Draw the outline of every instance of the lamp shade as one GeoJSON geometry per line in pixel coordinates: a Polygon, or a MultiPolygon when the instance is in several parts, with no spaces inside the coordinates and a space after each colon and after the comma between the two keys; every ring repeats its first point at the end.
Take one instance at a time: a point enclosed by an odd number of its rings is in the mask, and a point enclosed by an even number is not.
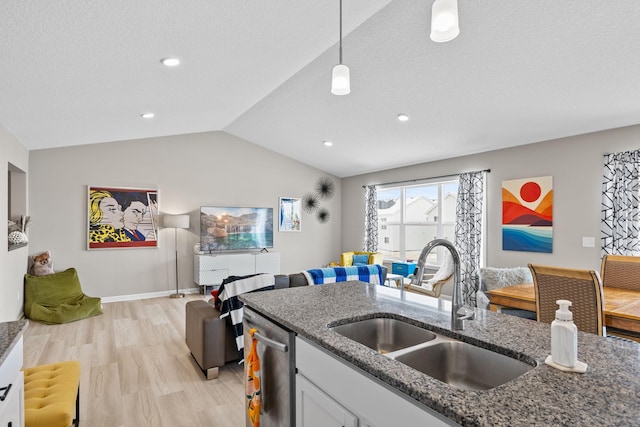
{"type": "Polygon", "coordinates": [[[332,78],[331,93],[335,95],[346,95],[350,93],[350,70],[346,65],[342,64],[337,64],[333,69],[332,74],[332,78]]]}
{"type": "Polygon", "coordinates": [[[432,14],[430,38],[435,42],[447,42],[457,37],[460,33],[458,17],[458,7],[457,0],[435,0],[432,7],[432,14]]]}
{"type": "Polygon", "coordinates": [[[189,215],[163,215],[163,226],[166,228],[189,228],[189,215]]]}

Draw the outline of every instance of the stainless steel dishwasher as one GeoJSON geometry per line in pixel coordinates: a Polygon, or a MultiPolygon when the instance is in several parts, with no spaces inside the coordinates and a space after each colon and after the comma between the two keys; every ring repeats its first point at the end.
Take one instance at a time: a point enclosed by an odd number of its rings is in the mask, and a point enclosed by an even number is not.
{"type": "MultiPolygon", "coordinates": [[[[285,329],[267,318],[250,309],[245,305],[243,309],[243,324],[245,359],[251,348],[250,328],[254,328],[258,331],[254,335],[258,342],[258,353],[260,360],[261,388],[262,407],[260,421],[261,427],[284,426],[289,427],[295,425],[295,376],[294,333],[285,329]]],[[[250,423],[245,412],[246,426],[251,427],[250,423]]]]}

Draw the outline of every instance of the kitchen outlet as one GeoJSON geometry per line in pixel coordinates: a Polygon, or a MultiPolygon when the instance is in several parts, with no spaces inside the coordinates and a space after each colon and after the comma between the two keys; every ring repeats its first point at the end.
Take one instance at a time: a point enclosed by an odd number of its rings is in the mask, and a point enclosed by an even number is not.
{"type": "Polygon", "coordinates": [[[595,247],[595,238],[593,237],[583,237],[582,240],[582,247],[595,247]]]}

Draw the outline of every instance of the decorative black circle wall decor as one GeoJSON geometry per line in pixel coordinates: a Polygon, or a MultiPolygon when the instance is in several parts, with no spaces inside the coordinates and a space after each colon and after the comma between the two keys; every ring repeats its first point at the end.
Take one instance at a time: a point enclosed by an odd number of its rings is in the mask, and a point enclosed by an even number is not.
{"type": "Polygon", "coordinates": [[[330,218],[330,214],[329,211],[323,208],[318,211],[317,216],[318,220],[322,223],[324,223],[328,222],[330,218]]]}
{"type": "Polygon", "coordinates": [[[302,202],[302,206],[305,212],[309,213],[313,213],[319,206],[319,201],[316,196],[316,195],[312,193],[307,193],[309,194],[304,195],[302,202]]]}
{"type": "Polygon", "coordinates": [[[334,196],[335,190],[335,184],[333,180],[326,176],[321,178],[320,178],[316,184],[315,189],[317,195],[322,199],[329,199],[334,196]]]}

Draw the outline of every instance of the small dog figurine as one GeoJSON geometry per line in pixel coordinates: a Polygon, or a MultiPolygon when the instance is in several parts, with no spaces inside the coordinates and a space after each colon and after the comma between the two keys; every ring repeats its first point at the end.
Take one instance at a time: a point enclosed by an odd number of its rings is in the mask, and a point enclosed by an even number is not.
{"type": "Polygon", "coordinates": [[[41,276],[55,273],[54,272],[50,251],[46,251],[38,255],[32,255],[33,264],[29,270],[29,274],[36,276],[41,276]]]}

